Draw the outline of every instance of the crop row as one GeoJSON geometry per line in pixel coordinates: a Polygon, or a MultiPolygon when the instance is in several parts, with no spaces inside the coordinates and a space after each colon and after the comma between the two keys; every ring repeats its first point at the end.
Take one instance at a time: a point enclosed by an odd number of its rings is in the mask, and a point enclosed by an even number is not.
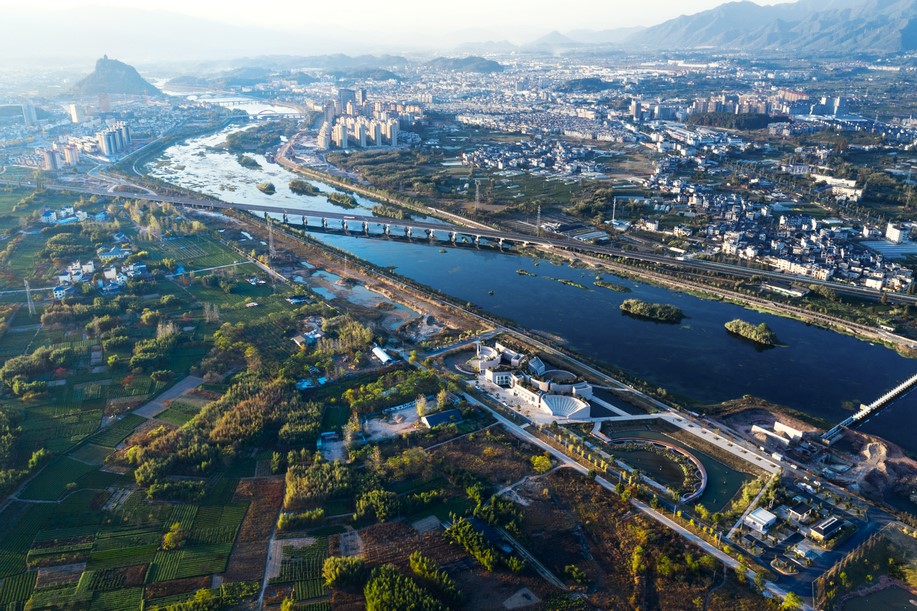
{"type": "Polygon", "coordinates": [[[303,601],[324,596],[326,592],[323,579],[312,579],[308,580],[294,582],[294,597],[296,601],[303,601]]]}
{"type": "Polygon", "coordinates": [[[26,601],[30,597],[35,585],[37,574],[35,571],[29,571],[4,579],[0,588],[0,606],[8,605],[13,603],[26,601]]]}

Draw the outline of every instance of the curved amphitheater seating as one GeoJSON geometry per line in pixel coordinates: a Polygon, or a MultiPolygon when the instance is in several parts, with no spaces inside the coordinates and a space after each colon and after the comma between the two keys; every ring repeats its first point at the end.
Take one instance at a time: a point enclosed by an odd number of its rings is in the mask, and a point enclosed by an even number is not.
{"type": "Polygon", "coordinates": [[[541,399],[542,403],[542,409],[558,417],[574,419],[579,418],[589,418],[590,406],[587,402],[569,396],[557,395],[543,395],[541,399]]]}

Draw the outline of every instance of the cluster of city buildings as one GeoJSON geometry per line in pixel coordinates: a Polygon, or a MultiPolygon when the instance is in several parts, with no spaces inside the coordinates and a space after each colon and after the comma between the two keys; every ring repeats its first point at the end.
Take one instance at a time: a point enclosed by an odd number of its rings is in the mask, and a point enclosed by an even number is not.
{"type": "Polygon", "coordinates": [[[323,113],[323,120],[318,137],[318,148],[322,150],[395,146],[399,145],[402,125],[412,125],[415,120],[423,116],[423,106],[415,103],[410,104],[380,101],[370,102],[367,98],[365,89],[339,89],[335,98],[319,105],[311,101],[308,106],[323,113]]]}
{"type": "Polygon", "coordinates": [[[575,146],[563,141],[544,138],[527,139],[506,145],[480,147],[474,151],[462,153],[462,164],[478,168],[523,170],[539,169],[546,170],[558,175],[572,175],[588,173],[599,174],[599,165],[590,159],[593,155],[591,150],[585,147],[575,146]]]}
{"type": "MultiPolygon", "coordinates": [[[[669,211],[690,218],[702,213],[711,220],[698,230],[684,228],[672,232],[680,237],[692,236],[708,254],[722,253],[738,258],[765,264],[775,269],[815,279],[845,282],[879,290],[906,291],[914,281],[912,271],[878,251],[869,240],[880,240],[898,245],[908,240],[908,228],[900,225],[890,225],[880,232],[878,228],[868,225],[858,228],[839,219],[818,220],[807,215],[792,214],[793,202],[752,202],[735,193],[715,193],[680,180],[668,180],[657,177],[654,184],[662,191],[667,189],[678,194],[669,211]]],[[[659,224],[642,223],[643,229],[659,231],[659,224]]]]}

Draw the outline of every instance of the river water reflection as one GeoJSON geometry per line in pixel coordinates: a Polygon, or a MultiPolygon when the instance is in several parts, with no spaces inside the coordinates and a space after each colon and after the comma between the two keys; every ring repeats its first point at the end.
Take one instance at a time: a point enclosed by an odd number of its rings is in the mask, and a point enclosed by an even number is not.
{"type": "MultiPolygon", "coordinates": [[[[562,338],[571,348],[646,379],[674,394],[703,402],[717,402],[752,394],[838,423],[852,413],[842,407],[843,402],[869,402],[914,373],[917,363],[885,348],[799,322],[604,274],[602,279],[631,288],[628,294],[594,286],[595,272],[555,265],[545,260],[503,254],[494,251],[328,234],[315,234],[318,239],[381,266],[392,266],[401,274],[526,326],[562,338]],[[687,315],[680,325],[659,324],[623,316],[617,307],[628,297],[673,304],[687,315]],[[770,325],[787,346],[764,350],[726,333],[723,324],[734,318],[770,325]],[[589,288],[585,289],[560,283],[557,279],[571,280],[589,288]],[[523,268],[536,276],[517,274],[523,268]]],[[[257,155],[262,170],[241,168],[234,155],[211,149],[237,126],[169,148],[149,169],[152,175],[229,201],[289,205],[290,209],[341,210],[322,197],[304,197],[291,193],[286,185],[295,176],[257,155]],[[274,182],[278,192],[271,197],[260,192],[255,185],[264,181],[274,182]]],[[[917,425],[917,393],[912,393],[864,425],[864,431],[879,434],[917,455],[917,440],[911,432],[917,425]]],[[[352,211],[355,216],[371,215],[372,200],[357,196],[360,207],[352,211]]],[[[310,180],[325,193],[334,190],[310,180]]]]}

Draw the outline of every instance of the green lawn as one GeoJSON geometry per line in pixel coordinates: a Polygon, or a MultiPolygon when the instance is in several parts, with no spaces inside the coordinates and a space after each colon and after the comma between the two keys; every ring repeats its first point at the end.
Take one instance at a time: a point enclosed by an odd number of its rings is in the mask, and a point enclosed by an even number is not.
{"type": "Polygon", "coordinates": [[[68,483],[76,483],[79,478],[94,470],[96,467],[65,457],[61,457],[53,461],[28,483],[21,493],[19,498],[34,500],[56,500],[66,492],[68,483]]]}
{"type": "Polygon", "coordinates": [[[143,417],[132,414],[127,414],[104,429],[91,437],[90,441],[95,444],[111,448],[115,447],[126,438],[139,426],[147,420],[143,417]]]}
{"type": "Polygon", "coordinates": [[[181,426],[195,416],[200,410],[202,406],[182,401],[173,401],[168,409],[157,416],[158,420],[181,426]]]}
{"type": "Polygon", "coordinates": [[[98,445],[91,443],[87,443],[72,452],[70,456],[79,461],[92,465],[99,466],[103,464],[106,457],[112,452],[112,448],[98,445]]]}

